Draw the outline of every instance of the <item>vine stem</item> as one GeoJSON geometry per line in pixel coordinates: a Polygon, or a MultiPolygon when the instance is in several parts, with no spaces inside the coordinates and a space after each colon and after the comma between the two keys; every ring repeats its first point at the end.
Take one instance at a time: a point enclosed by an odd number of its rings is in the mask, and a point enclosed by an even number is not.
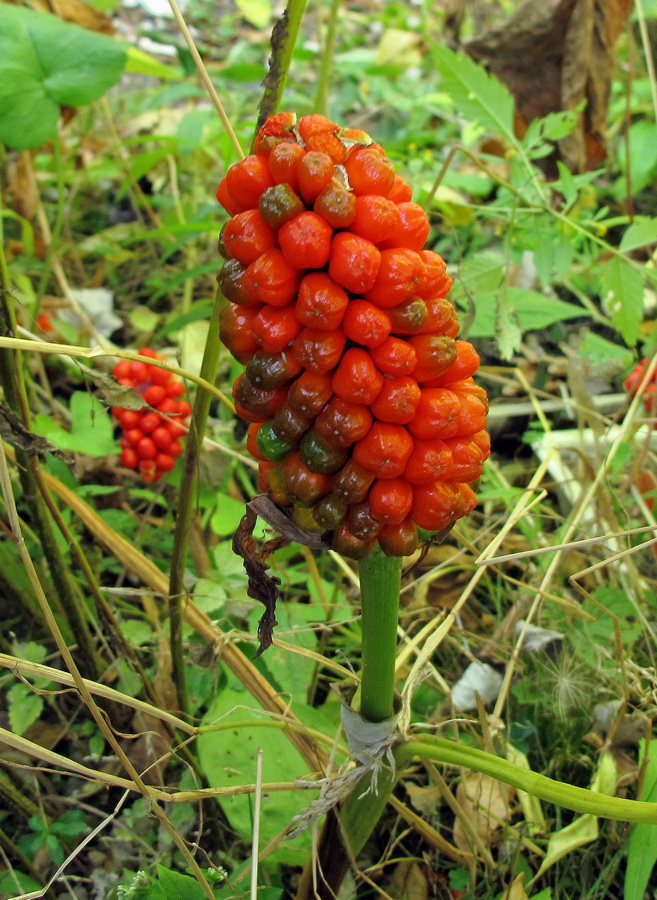
{"type": "Polygon", "coordinates": [[[307,0],[288,0],[285,11],[273,28],[271,40],[272,53],[269,62],[268,72],[263,82],[263,94],[259,107],[255,136],[258,130],[268,117],[276,113],[279,109],[288,76],[294,49],[307,3],[307,0]]]}
{"type": "MultiPolygon", "coordinates": [[[[187,437],[182,472],[170,573],[168,607],[170,623],[170,641],[172,661],[172,675],[176,690],[180,712],[186,717],[189,710],[182,639],[184,584],[184,574],[189,542],[190,529],[195,507],[194,501],[198,482],[198,464],[212,396],[211,392],[199,385],[194,402],[189,432],[187,437]]],[[[221,347],[219,335],[219,315],[225,301],[217,290],[215,299],[199,377],[206,383],[213,384],[216,378],[221,347]]]]}
{"type": "Polygon", "coordinates": [[[368,721],[379,722],[391,717],[394,711],[395,667],[402,558],[387,557],[378,547],[358,564],[361,589],[362,635],[360,714],[368,721]]]}

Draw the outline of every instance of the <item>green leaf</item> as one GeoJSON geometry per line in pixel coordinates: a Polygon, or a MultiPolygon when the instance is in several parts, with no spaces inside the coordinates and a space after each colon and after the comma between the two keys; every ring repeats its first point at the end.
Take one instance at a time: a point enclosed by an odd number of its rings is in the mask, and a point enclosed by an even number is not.
{"type": "Polygon", "coordinates": [[[600,273],[604,295],[603,302],[611,314],[612,323],[629,346],[634,346],[638,339],[644,311],[644,288],[642,275],[635,268],[618,256],[615,256],[602,265],[600,273]]]}
{"type": "Polygon", "coordinates": [[[206,895],[203,889],[196,879],[168,869],[163,866],[158,864],[156,868],[157,870],[159,883],[167,900],[200,900],[205,900],[206,895]]]}
{"type": "Polygon", "coordinates": [[[50,13],[38,12],[7,4],[0,4],[0,141],[16,149],[38,147],[56,134],[60,105],[79,106],[91,103],[118,81],[126,61],[126,46],[121,42],[63,21],[50,13]]]}
{"type": "Polygon", "coordinates": [[[236,0],[236,5],[248,23],[257,29],[262,29],[268,26],[272,16],[272,4],[271,0],[236,0]]]}
{"type": "Polygon", "coordinates": [[[113,436],[113,429],[107,409],[91,395],[80,390],[71,396],[70,407],[72,417],[71,430],[67,431],[47,416],[40,414],[34,417],[32,425],[34,432],[45,437],[55,446],[62,450],[75,451],[97,457],[103,457],[117,452],[117,446],[113,436]]]}
{"type": "Polygon", "coordinates": [[[129,46],[127,50],[127,57],[125,67],[125,72],[133,72],[166,80],[181,79],[183,74],[177,69],[163,63],[144,51],[134,46],[129,46]]]}
{"type": "MultiPolygon", "coordinates": [[[[627,842],[628,852],[624,891],[624,900],[643,900],[651,874],[657,861],[657,825],[640,823],[635,825],[627,842]]],[[[646,766],[644,783],[641,799],[650,802],[657,802],[657,754],[652,743],[646,766]]],[[[644,761],[646,746],[644,739],[640,743],[640,764],[644,761]]]]}
{"type": "MultiPolygon", "coordinates": [[[[206,727],[214,723],[241,722],[240,728],[201,733],[197,742],[201,764],[211,786],[228,787],[255,783],[256,763],[258,747],[263,747],[263,782],[293,781],[308,772],[306,764],[283,730],[265,726],[272,720],[256,704],[241,683],[230,674],[228,686],[220,692],[203,718],[202,725],[206,727]],[[253,727],[244,726],[246,721],[253,722],[253,727]],[[258,727],[258,720],[266,727],[258,727]]],[[[311,801],[312,793],[291,790],[263,794],[260,839],[263,847],[287,826],[293,817],[311,801]]],[[[222,807],[235,831],[249,840],[253,830],[253,796],[245,794],[222,797],[222,807]]],[[[277,858],[281,860],[281,852],[288,863],[301,863],[310,848],[310,832],[306,833],[293,841],[286,841],[277,848],[277,858]]],[[[299,710],[296,704],[292,707],[297,714],[299,710]]]]}
{"type": "MultiPolygon", "coordinates": [[[[522,333],[545,328],[557,322],[582,316],[585,312],[579,307],[529,289],[511,287],[506,289],[507,296],[504,310],[506,317],[515,317],[522,333]]],[[[485,337],[496,336],[499,329],[507,326],[507,322],[497,323],[497,293],[489,293],[474,297],[475,317],[469,332],[469,337],[485,337]]]]}
{"type": "Polygon", "coordinates": [[[626,348],[620,346],[589,330],[578,348],[579,355],[590,360],[594,363],[611,362],[615,363],[619,372],[623,372],[631,366],[633,359],[633,354],[626,348]]]}
{"type": "Polygon", "coordinates": [[[513,144],[517,144],[513,129],[513,119],[514,101],[508,89],[493,76],[487,73],[485,69],[466,56],[458,54],[445,47],[436,47],[432,53],[442,79],[440,87],[451,96],[461,116],[478,121],[483,128],[502,134],[513,144]]]}
{"type": "Polygon", "coordinates": [[[635,220],[627,229],[623,235],[619,248],[623,252],[627,252],[640,247],[657,242],[657,218],[646,218],[639,220],[635,220]]]}
{"type": "Polygon", "coordinates": [[[241,520],[245,513],[245,504],[225,494],[218,495],[217,507],[210,521],[211,528],[219,537],[225,537],[234,534],[241,520]]]}
{"type": "Polygon", "coordinates": [[[506,360],[510,359],[520,346],[522,338],[522,331],[518,323],[517,311],[514,309],[510,289],[498,291],[496,317],[496,334],[501,356],[506,360]]]}
{"type": "Polygon", "coordinates": [[[9,723],[11,731],[18,735],[22,735],[39,718],[44,707],[44,700],[26,684],[22,682],[16,682],[7,692],[9,723]]]}

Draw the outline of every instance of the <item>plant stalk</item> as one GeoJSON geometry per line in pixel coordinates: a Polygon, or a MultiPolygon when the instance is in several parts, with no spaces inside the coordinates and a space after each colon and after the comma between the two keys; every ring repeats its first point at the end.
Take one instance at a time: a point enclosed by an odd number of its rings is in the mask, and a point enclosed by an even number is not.
{"type": "Polygon", "coordinates": [[[302,19],[306,8],[307,0],[288,0],[284,13],[274,26],[271,39],[272,52],[269,62],[269,69],[263,83],[263,94],[259,107],[256,129],[256,133],[268,117],[274,114],[279,110],[289,71],[302,19]]]}
{"type": "Polygon", "coordinates": [[[379,722],[391,717],[394,711],[395,667],[402,558],[387,557],[378,547],[359,564],[361,592],[362,628],[362,657],[361,668],[360,713],[368,721],[379,722]]]}
{"type": "Polygon", "coordinates": [[[314,111],[321,114],[328,115],[329,109],[328,99],[330,78],[338,28],[338,16],[342,0],[331,0],[324,47],[321,59],[314,105],[314,111]]]}
{"type": "MultiPolygon", "coordinates": [[[[198,463],[212,397],[211,393],[199,386],[194,402],[189,432],[187,436],[182,472],[170,573],[168,607],[170,622],[170,638],[173,680],[176,687],[179,709],[183,716],[188,715],[189,709],[182,638],[184,586],[184,575],[191,524],[195,509],[194,501],[198,482],[198,463]]],[[[213,384],[216,378],[221,347],[219,336],[219,315],[225,301],[218,290],[215,297],[200,373],[205,381],[213,384]]]]}

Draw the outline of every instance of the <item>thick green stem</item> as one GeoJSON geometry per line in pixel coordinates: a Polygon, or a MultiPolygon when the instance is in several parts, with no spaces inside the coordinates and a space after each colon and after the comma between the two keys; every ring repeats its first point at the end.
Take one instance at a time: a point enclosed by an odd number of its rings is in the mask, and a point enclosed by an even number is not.
{"type": "Polygon", "coordinates": [[[279,110],[289,71],[302,19],[305,11],[307,0],[288,0],[285,11],[273,28],[271,40],[272,53],[270,59],[268,72],[263,83],[264,92],[259,108],[256,132],[269,116],[273,115],[279,110]]]}
{"type": "Polygon", "coordinates": [[[378,548],[359,564],[361,592],[362,626],[362,660],[360,710],[362,717],[372,722],[379,722],[392,717],[395,687],[394,675],[397,644],[397,634],[401,572],[401,558],[386,557],[378,548]]]}
{"type": "MultiPolygon", "coordinates": [[[[197,487],[199,458],[212,397],[210,392],[199,386],[195,398],[189,432],[187,436],[177,514],[170,574],[168,607],[170,620],[170,636],[173,678],[176,688],[180,713],[188,714],[188,703],[182,638],[184,585],[184,574],[188,548],[190,528],[195,509],[194,501],[197,487]]],[[[205,381],[213,385],[216,378],[221,347],[219,336],[219,314],[225,302],[221,294],[217,291],[209,327],[200,374],[205,381]]]]}
{"type": "Polygon", "coordinates": [[[333,58],[338,27],[338,15],[342,0],[331,0],[325,43],[322,55],[314,106],[314,111],[328,116],[329,107],[328,99],[330,75],[332,70],[333,58]]]}

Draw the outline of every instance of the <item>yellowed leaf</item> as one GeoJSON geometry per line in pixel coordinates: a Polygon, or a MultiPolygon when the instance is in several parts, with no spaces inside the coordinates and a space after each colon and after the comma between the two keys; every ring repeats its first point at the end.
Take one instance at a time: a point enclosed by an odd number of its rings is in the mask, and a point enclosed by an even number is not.
{"type": "Polygon", "coordinates": [[[513,881],[508,891],[504,896],[506,900],[528,900],[528,897],[524,887],[524,873],[520,873],[513,881]]]}
{"type": "MultiPolygon", "coordinates": [[[[598,818],[592,814],[586,814],[577,817],[567,826],[552,834],[549,838],[546,855],[537,874],[541,875],[544,871],[568,854],[582,846],[595,840],[598,836],[598,818]]],[[[591,790],[609,795],[614,795],[617,782],[617,769],[615,760],[611,752],[605,752],[600,758],[594,778],[591,784],[591,790]]]]}
{"type": "Polygon", "coordinates": [[[454,827],[454,843],[463,851],[472,850],[472,842],[469,837],[467,824],[486,846],[490,846],[496,831],[510,816],[510,801],[512,789],[491,777],[477,772],[472,772],[465,776],[457,788],[456,797],[467,821],[465,825],[458,817],[454,827]]]}

